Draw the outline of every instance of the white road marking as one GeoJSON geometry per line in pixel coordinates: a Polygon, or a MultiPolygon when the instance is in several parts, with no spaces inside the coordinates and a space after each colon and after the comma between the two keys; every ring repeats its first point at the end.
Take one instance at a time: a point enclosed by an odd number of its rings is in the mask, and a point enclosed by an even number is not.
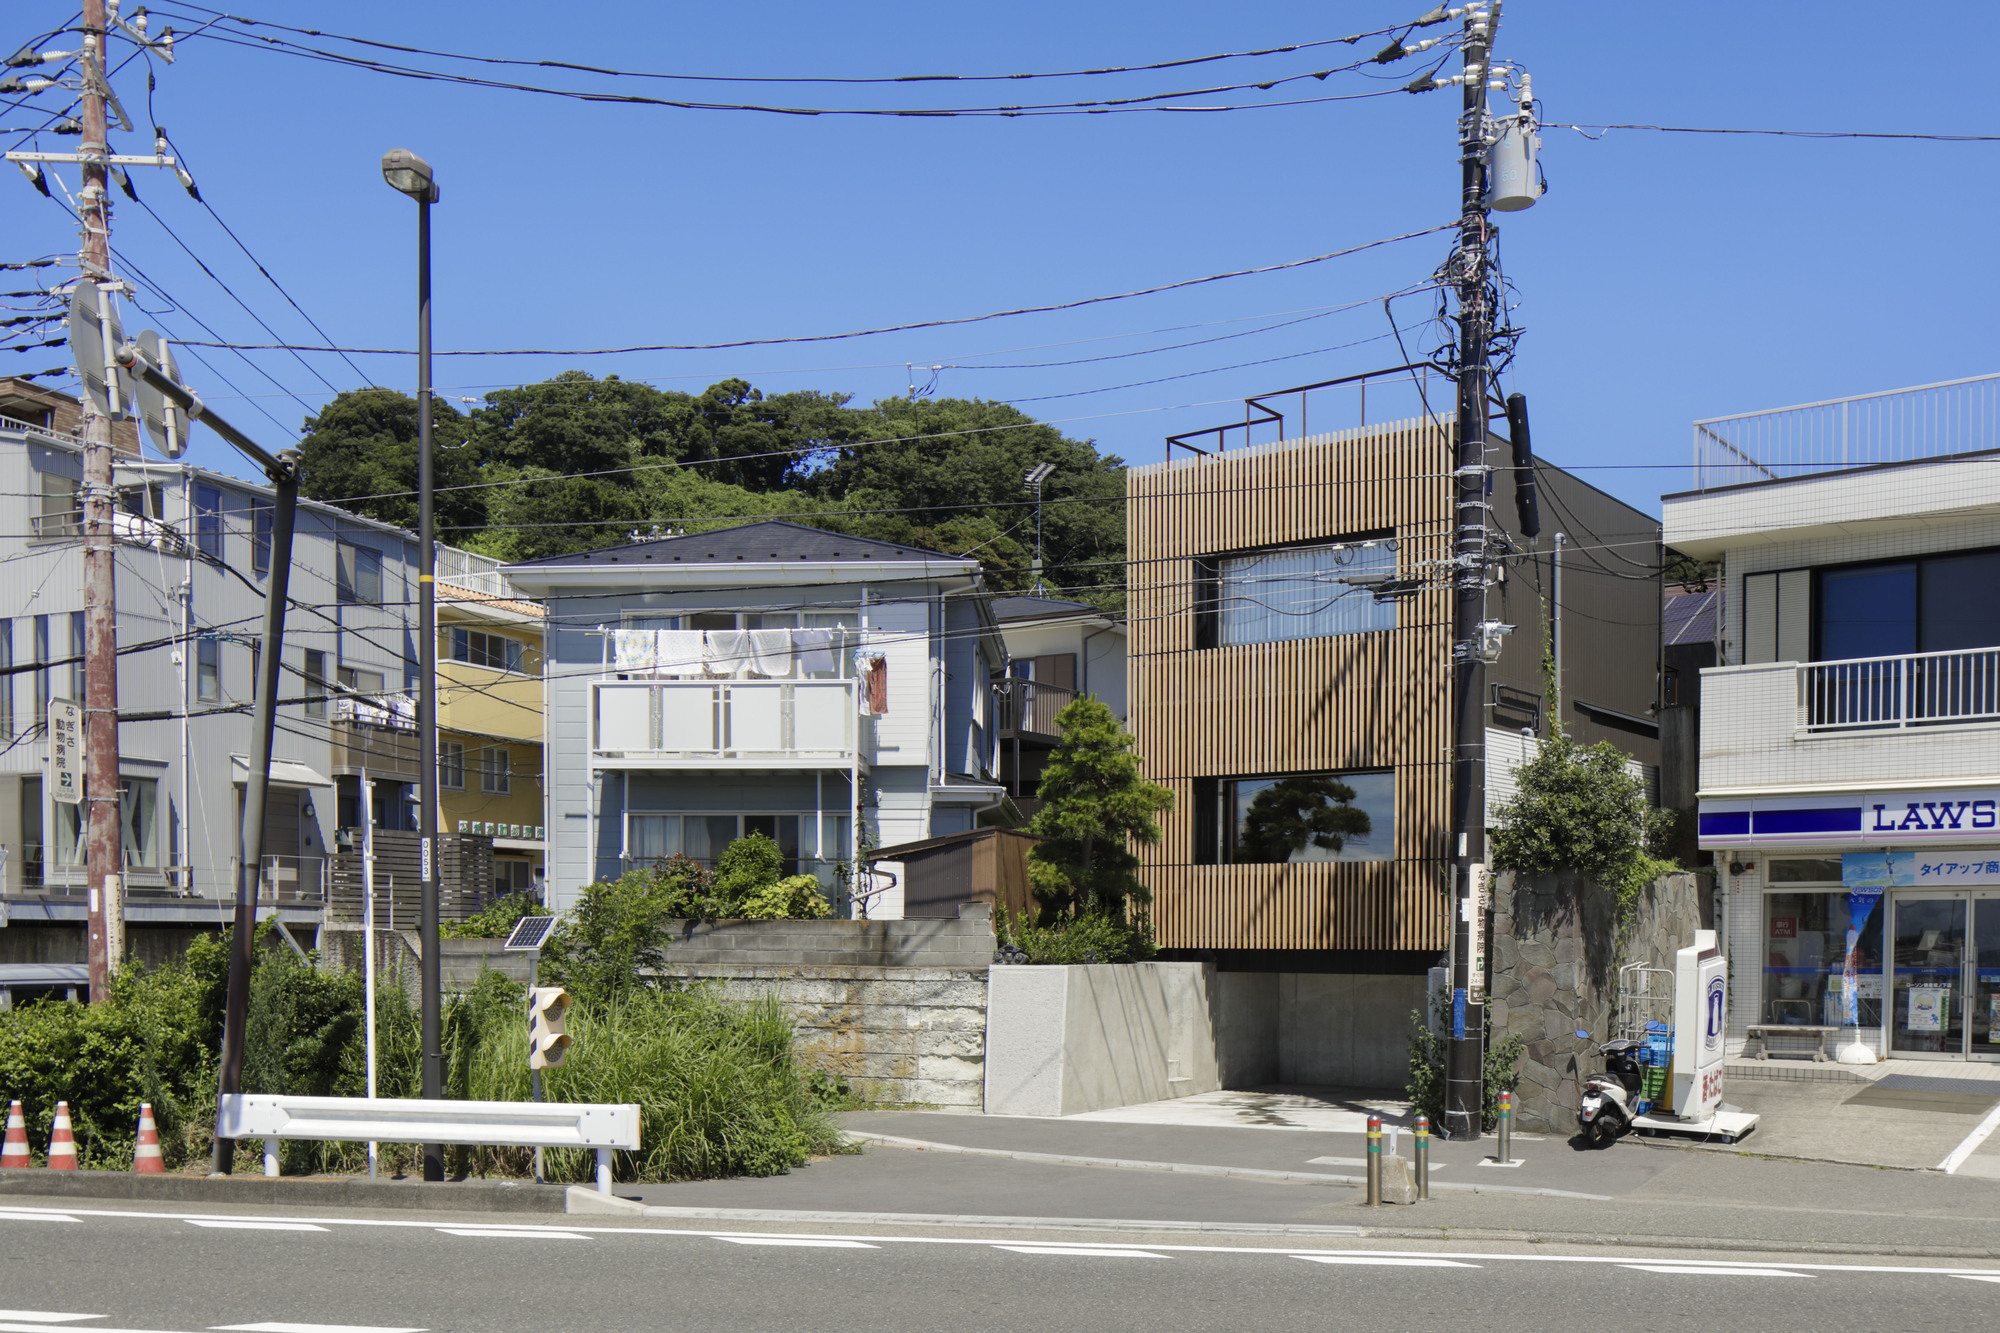
{"type": "Polygon", "coordinates": [[[1106,1246],[1102,1247],[1058,1245],[1000,1245],[995,1248],[1026,1255],[1048,1255],[1082,1257],[1111,1257],[1130,1258],[1134,1257],[1160,1259],[1166,1256],[1145,1249],[1106,1246]]]}
{"type": "Polygon", "coordinates": [[[482,1238],[578,1239],[588,1239],[582,1232],[575,1230],[470,1227],[466,1228],[434,1228],[444,1234],[462,1237],[482,1238]]]}
{"type": "Polygon", "coordinates": [[[329,1228],[311,1223],[279,1221],[219,1220],[189,1218],[189,1223],[202,1228],[294,1232],[326,1232],[329,1228]]]}
{"type": "Polygon", "coordinates": [[[854,1240],[827,1238],[778,1237],[731,1235],[718,1238],[738,1245],[812,1248],[871,1249],[880,1249],[878,1245],[854,1240]]]}
{"type": "MultiPolygon", "coordinates": [[[[0,1322],[0,1333],[50,1333],[51,1327],[62,1327],[45,1323],[22,1323],[0,1322]]],[[[160,1330],[116,1329],[108,1329],[101,1326],[91,1325],[89,1333],[166,1333],[160,1330]]]]}
{"type": "Polygon", "coordinates": [[[1708,1276],[1766,1276],[1803,1278],[1809,1275],[1781,1268],[1728,1264],[1710,1264],[1698,1263],[1622,1264],[1626,1268],[1660,1274],[1708,1276]]]}
{"type": "Polygon", "coordinates": [[[1968,1273],[1956,1273],[1951,1276],[1972,1280],[1995,1283],[2000,1283],[2000,1274],[1968,1273]]]}
{"type": "Polygon", "coordinates": [[[78,1222],[79,1218],[61,1213],[15,1208],[0,1208],[0,1220],[40,1221],[73,1223],[78,1222]]]}
{"type": "Polygon", "coordinates": [[[221,1333],[429,1333],[425,1328],[393,1328],[370,1326],[333,1325],[291,1322],[260,1322],[225,1326],[210,1326],[221,1333]]]}
{"type": "Polygon", "coordinates": [[[1363,1266],[1466,1268],[1478,1268],[1482,1265],[1446,1259],[1389,1255],[1361,1256],[1357,1255],[1322,1255],[1295,1253],[1291,1257],[1324,1264],[1363,1266]]]}
{"type": "Polygon", "coordinates": [[[1951,1153],[1939,1165],[1938,1169],[1947,1174],[1955,1174],[1969,1157],[2000,1127],[2000,1105],[1996,1105],[1951,1153]]]}
{"type": "Polygon", "coordinates": [[[101,1319],[107,1317],[102,1315],[13,1310],[0,1309],[0,1320],[58,1323],[86,1320],[101,1319]]]}

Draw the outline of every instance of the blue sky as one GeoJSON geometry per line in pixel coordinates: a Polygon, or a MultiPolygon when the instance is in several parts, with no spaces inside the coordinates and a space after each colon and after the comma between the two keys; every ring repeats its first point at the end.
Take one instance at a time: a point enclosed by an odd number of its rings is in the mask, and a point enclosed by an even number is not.
{"type": "MultiPolygon", "coordinates": [[[[319,324],[345,345],[411,346],[413,207],[379,181],[380,153],[406,145],[437,165],[436,345],[439,349],[693,343],[825,333],[1059,302],[1302,258],[1449,222],[1456,212],[1455,91],[1235,112],[988,119],[790,117],[600,104],[404,80],[214,42],[188,41],[152,101],[216,210],[319,324]]],[[[1550,131],[1542,152],[1552,191],[1535,209],[1502,220],[1504,256],[1526,334],[1507,386],[1529,394],[1541,453],[1644,509],[1686,482],[1691,419],[1994,370],[1979,219],[1994,210],[2000,146],[1550,131]]],[[[868,400],[906,392],[906,363],[939,364],[938,393],[1004,399],[1136,463],[1159,460],[1165,435],[1241,418],[1244,395],[1396,364],[1379,297],[1425,280],[1447,249],[1442,234],[1288,271],[1063,312],[857,340],[716,352],[439,360],[441,390],[466,397],[577,366],[692,391],[734,374],[770,391],[820,387],[868,400]]],[[[453,51],[677,72],[755,76],[1010,72],[1128,64],[1329,38],[1414,17],[1423,0],[1342,5],[1137,3],[614,5],[242,2],[243,15],[453,51]]],[[[1997,125],[1971,53],[1992,48],[2000,18],[1988,5],[1933,3],[1920,30],[1883,5],[1585,5],[1516,0],[1504,9],[1498,52],[1528,68],[1550,121],[1982,133],[1997,125]]],[[[1378,50],[1376,37],[1346,46],[1155,73],[1058,80],[861,87],[618,84],[667,96],[828,106],[963,106],[1129,96],[1310,73],[1378,50]]],[[[331,391],[289,355],[209,353],[189,381],[259,439],[281,445],[331,391]]],[[[114,243],[179,304],[150,322],[194,338],[196,318],[237,342],[267,337],[144,211],[120,199],[114,243]]],[[[141,196],[222,281],[291,342],[315,337],[206,213],[162,172],[136,172],[141,196]]],[[[6,259],[74,248],[72,223],[17,179],[0,222],[6,259]]],[[[1338,74],[1196,104],[1370,92],[1391,85],[1338,74]]],[[[66,5],[21,0],[0,37],[17,43],[66,20],[66,5]]],[[[1309,405],[1310,428],[1353,424],[1358,403],[1329,393],[1309,405]]],[[[376,383],[412,387],[410,358],[355,358],[376,383]]],[[[578,73],[455,68],[567,87],[607,87],[578,73]]],[[[137,63],[116,84],[138,121],[147,91],[137,63]]],[[[305,356],[336,389],[358,379],[337,357],[305,356]]],[[[244,470],[208,435],[195,461],[244,470]]],[[[9,358],[8,370],[56,363],[53,349],[9,358]]],[[[1420,323],[1429,294],[1396,306],[1404,323],[1420,323]]],[[[1370,419],[1409,408],[1375,394],[1370,419]]]]}

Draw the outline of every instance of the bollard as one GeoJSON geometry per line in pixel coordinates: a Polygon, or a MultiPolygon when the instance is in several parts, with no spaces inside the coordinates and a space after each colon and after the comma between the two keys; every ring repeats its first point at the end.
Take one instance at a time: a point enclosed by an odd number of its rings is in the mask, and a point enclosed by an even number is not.
{"type": "Polygon", "coordinates": [[[1379,1115],[1370,1115],[1367,1120],[1366,1203],[1371,1206],[1379,1206],[1381,1202],[1381,1172],[1382,1122],[1379,1115]]]}
{"type": "Polygon", "coordinates": [[[1503,1165],[1511,1161],[1512,1092],[1502,1091],[1499,1096],[1497,1128],[1498,1140],[1498,1162],[1503,1165]]]}
{"type": "Polygon", "coordinates": [[[1421,1201],[1428,1199],[1428,1173],[1429,1123],[1427,1115],[1419,1114],[1415,1124],[1413,1150],[1417,1198],[1421,1201]]]}

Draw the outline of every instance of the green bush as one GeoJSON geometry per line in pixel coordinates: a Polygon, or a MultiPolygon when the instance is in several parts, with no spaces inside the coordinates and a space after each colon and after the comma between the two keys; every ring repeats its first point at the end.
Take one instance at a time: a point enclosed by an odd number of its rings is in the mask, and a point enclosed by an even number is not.
{"type": "Polygon", "coordinates": [[[1157,952],[1146,922],[1125,920],[1100,914],[1061,918],[1051,925],[1009,923],[1004,912],[997,929],[1001,944],[1010,944],[1026,953],[1028,963],[1054,965],[1139,962],[1152,958],[1157,952]]]}
{"type": "MultiPolygon", "coordinates": [[[[1412,1031],[1409,1041],[1409,1079],[1406,1090],[1413,1112],[1427,1115],[1434,1130],[1441,1131],[1446,1123],[1446,1055],[1449,1039],[1432,1031],[1421,1010],[1411,1011],[1412,1031]]],[[[1518,1087],[1518,1062],[1526,1044],[1518,1033],[1495,1046],[1491,1042],[1490,1006],[1482,1006],[1481,1013],[1488,1015],[1482,1069],[1481,1132],[1493,1131],[1498,1123],[1498,1094],[1518,1087]]],[[[1451,997],[1441,991],[1433,1003],[1439,1029],[1449,1032],[1451,1022],[1451,997]]]]}
{"type": "Polygon", "coordinates": [[[634,871],[617,880],[586,885],[577,903],[563,914],[541,951],[541,975],[547,983],[565,986],[580,1002],[601,1004],[632,990],[649,988],[657,983],[657,974],[666,966],[672,903],[651,872],[634,871]]]}
{"type": "Polygon", "coordinates": [[[541,903],[526,892],[513,892],[496,899],[474,915],[461,922],[441,922],[441,934],[453,938],[487,938],[504,939],[522,917],[542,914],[544,909],[541,903]]]}
{"type": "Polygon", "coordinates": [[[1517,795],[1498,809],[1498,826],[1490,836],[1494,868],[1536,875],[1568,869],[1608,889],[1622,911],[1633,906],[1647,885],[1679,867],[1653,853],[1671,841],[1674,815],[1649,808],[1642,780],[1625,769],[1629,757],[1606,741],[1585,748],[1559,731],[1542,741],[1536,754],[1517,770],[1517,795]]]}
{"type": "Polygon", "coordinates": [[[831,916],[832,908],[823,895],[819,881],[811,875],[800,875],[778,880],[752,892],[742,900],[736,915],[751,920],[800,919],[819,919],[831,916]]]}

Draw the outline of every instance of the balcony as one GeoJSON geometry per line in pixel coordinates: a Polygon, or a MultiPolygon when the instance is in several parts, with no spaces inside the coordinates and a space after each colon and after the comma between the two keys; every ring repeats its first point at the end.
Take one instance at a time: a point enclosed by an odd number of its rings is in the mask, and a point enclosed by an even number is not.
{"type": "Polygon", "coordinates": [[[1057,718],[1065,708],[1079,696],[1076,690],[1021,678],[1003,678],[993,683],[994,725],[999,737],[1010,738],[1021,735],[1046,738],[1052,742],[1061,736],[1057,718]]]}
{"type": "Polygon", "coordinates": [[[729,767],[756,768],[820,768],[842,766],[868,757],[856,751],[863,743],[856,680],[785,681],[595,681],[590,684],[591,763],[595,768],[654,769],[729,767]]]}
{"type": "Polygon", "coordinates": [[[1813,663],[1781,662],[1707,669],[1702,673],[1701,794],[1705,798],[1785,792],[1850,791],[1992,779],[2000,732],[2000,649],[1977,650],[1813,663]]]}

